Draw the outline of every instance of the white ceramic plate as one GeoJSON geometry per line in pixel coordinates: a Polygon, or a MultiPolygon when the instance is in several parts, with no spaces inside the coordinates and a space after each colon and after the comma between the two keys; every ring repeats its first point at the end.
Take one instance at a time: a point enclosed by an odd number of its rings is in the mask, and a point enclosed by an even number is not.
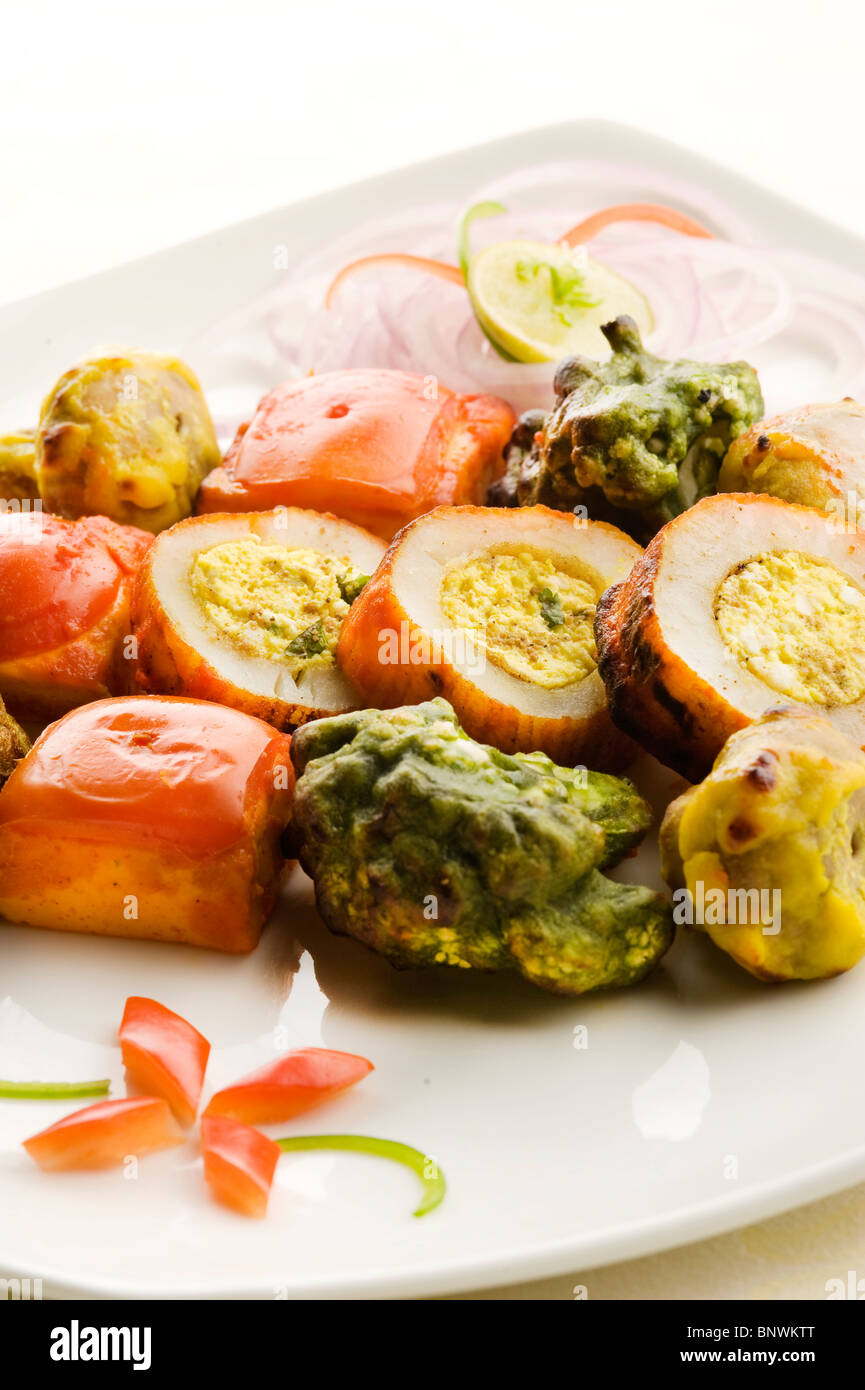
{"type": "MultiPolygon", "coordinates": [[[[368,1054],[378,1070],[354,1092],[285,1132],[356,1131],[411,1142],[438,1158],[450,1184],[444,1206],[419,1221],[412,1217],[416,1183],[411,1174],[379,1160],[321,1153],[282,1159],[267,1222],[247,1222],[209,1201],[195,1145],[146,1158],[135,1180],[116,1173],[45,1176],[24,1156],[19,1140],[66,1113],[59,1105],[0,1102],[0,1274],[44,1279],[45,1292],[117,1297],[399,1297],[456,1291],[576,1270],[704,1237],[829,1193],[865,1177],[865,1129],[860,1060],[865,1048],[865,971],[826,984],[768,989],[751,980],[699,936],[681,940],[649,983],[632,992],[575,1001],[552,998],[513,978],[396,972],[352,942],[330,937],[312,910],[310,884],[297,872],[256,953],[243,960],[188,949],[0,927],[0,1076],[57,1078],[110,1075],[123,1094],[115,1032],[127,994],[151,994],[188,1017],[214,1041],[209,1086],[221,1085],[287,1047],[316,1044],[368,1054]]],[[[365,217],[422,201],[466,196],[485,179],[542,159],[599,157],[673,173],[710,188],[738,210],[760,240],[810,250],[856,269],[864,252],[857,239],[678,148],[611,124],[581,122],[517,136],[296,205],[114,271],[0,310],[0,427],[31,421],[44,388],[69,364],[101,342],[135,342],[185,353],[215,323],[275,285],[274,246],[300,254],[365,217]]],[[[242,411],[273,383],[239,353],[203,384],[242,411]]],[[[645,762],[636,777],[661,802],[679,787],[675,777],[645,762]]],[[[657,874],[650,847],[626,871],[643,882],[657,874]]]]}

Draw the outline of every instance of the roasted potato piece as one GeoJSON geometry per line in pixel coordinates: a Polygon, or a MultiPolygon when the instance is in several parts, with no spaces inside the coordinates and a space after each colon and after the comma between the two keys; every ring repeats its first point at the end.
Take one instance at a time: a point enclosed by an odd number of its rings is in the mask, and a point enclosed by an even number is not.
{"type": "Polygon", "coordinates": [[[306,725],[293,737],[292,754],[298,775],[293,826],[301,862],[314,879],[319,910],[333,932],[351,935],[401,967],[444,965],[485,970],[516,970],[545,989],[566,994],[633,983],[647,974],[671,943],[673,932],[668,904],[650,889],[615,883],[599,872],[640,841],[651,821],[651,811],[630,783],[610,776],[557,767],[542,754],[508,756],[467,738],[444,699],[388,711],[365,710],[306,725]]]}
{"type": "Polygon", "coordinates": [[[707,779],[678,798],[668,809],[661,830],[662,869],[684,921],[690,917],[724,951],[757,978],[770,981],[827,978],[853,967],[865,953],[865,754],[820,715],[779,708],[729,738],[707,779]]]}
{"type": "Polygon", "coordinates": [[[157,538],[143,566],[136,592],[133,617],[138,649],[138,682],[147,691],[215,699],[286,729],[322,715],[357,707],[358,699],[335,656],[338,637],[351,606],[384,553],[384,542],[358,527],[335,517],[284,507],[271,512],[192,517],[157,538]]]}
{"type": "Polygon", "coordinates": [[[561,763],[584,763],[610,771],[622,767],[635,753],[634,745],[612,725],[598,671],[592,626],[595,606],[607,586],[625,577],[641,553],[638,546],[617,529],[539,507],[520,510],[464,507],[440,508],[417,520],[396,537],[379,569],[349,611],[336,650],[340,664],[367,704],[388,707],[441,694],[452,702],[467,733],[509,752],[540,750],[561,763]]]}
{"type": "Polygon", "coordinates": [[[524,506],[539,503],[564,511],[583,506],[589,516],[615,523],[642,541],[649,538],[667,521],[715,489],[720,465],[728,445],[762,413],[763,401],[755,371],[746,363],[712,364],[683,360],[665,361],[645,352],[635,322],[624,315],[601,328],[614,352],[604,364],[580,357],[567,358],[558,365],[554,383],[558,405],[544,420],[536,411],[528,412],[517,425],[507,456],[505,478],[492,487],[492,503],[524,506]]]}
{"type": "Polygon", "coordinates": [[[753,494],[721,494],[704,499],[665,527],[650,544],[625,581],[609,589],[598,604],[595,625],[599,666],[614,721],[664,762],[693,782],[705,776],[727,738],[781,700],[826,717],[858,745],[865,743],[865,534],[844,534],[816,510],[753,494]]]}
{"type": "Polygon", "coordinates": [[[26,755],[30,747],[30,740],[18,724],[6,711],[2,699],[0,699],[0,785],[7,780],[13,771],[19,759],[26,755]]]}
{"type": "Polygon", "coordinates": [[[206,480],[198,500],[198,512],[256,511],[283,505],[336,514],[387,540],[414,518],[441,504],[481,503],[491,482],[502,471],[502,454],[514,422],[514,413],[506,401],[492,396],[455,394],[433,378],[391,370],[358,369],[321,374],[285,383],[263,398],[252,420],[241,427],[220,468],[206,480]]]}
{"type": "Polygon", "coordinates": [[[840,523],[865,526],[865,408],[849,398],[835,403],[812,405],[789,411],[756,424],[732,443],[720,471],[718,491],[762,493],[829,512],[840,523]]]}
{"type": "Polygon", "coordinates": [[[288,739],[268,726],[237,711],[204,702],[144,697],[101,701],[73,711],[45,731],[0,791],[0,913],[11,921],[61,930],[179,942],[237,953],[254,948],[272,906],[283,863],[280,841],[290,814],[293,781],[288,739]]]}
{"type": "Polygon", "coordinates": [[[72,522],[44,513],[0,516],[0,692],[13,714],[24,720],[42,721],[54,718],[79,704],[132,690],[135,669],[130,610],[133,579],[153,538],[136,528],[118,526],[102,516],[72,522]]]}
{"type": "Polygon", "coordinates": [[[40,496],[36,467],[35,430],[24,430],[0,436],[0,503],[14,501],[36,501],[40,496]]]}
{"type": "Polygon", "coordinates": [[[61,377],[42,405],[35,452],[41,492],[47,509],[70,519],[97,513],[156,534],[191,513],[202,479],[221,461],[210,413],[196,377],[179,358],[134,349],[124,354],[86,359],[61,377]]]}

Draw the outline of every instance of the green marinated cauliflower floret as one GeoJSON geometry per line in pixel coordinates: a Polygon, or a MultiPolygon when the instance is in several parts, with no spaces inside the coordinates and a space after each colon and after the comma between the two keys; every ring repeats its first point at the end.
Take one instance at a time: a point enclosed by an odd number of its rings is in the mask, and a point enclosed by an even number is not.
{"type": "Polygon", "coordinates": [[[705,930],[713,942],[757,978],[770,981],[827,978],[853,967],[865,953],[865,754],[823,717],[792,709],[775,709],[729,738],[707,778],[684,793],[668,807],[660,833],[662,873],[674,892],[674,917],[705,930]]]}
{"type": "Polygon", "coordinates": [[[404,967],[439,964],[487,970],[515,969],[545,988],[565,993],[633,982],[645,975],[669,946],[673,932],[669,908],[658,894],[609,881],[597,870],[615,863],[642,839],[651,822],[651,810],[628,781],[604,774],[555,766],[543,753],[510,756],[467,737],[448,702],[438,699],[417,706],[355,712],[306,724],[292,738],[292,755],[298,777],[293,826],[300,861],[314,880],[319,911],[332,931],[350,935],[404,967]]]}
{"type": "Polygon", "coordinates": [[[509,921],[508,946],[524,975],[534,983],[558,993],[584,993],[595,988],[629,985],[649,974],[662,953],[658,946],[663,940],[669,946],[669,908],[665,900],[646,887],[616,883],[593,869],[567,894],[552,901],[541,910],[514,914],[509,921]]]}
{"type": "Polygon", "coordinates": [[[21,727],[6,711],[2,699],[0,699],[0,786],[6,781],[13,771],[18,760],[26,755],[30,748],[30,741],[21,727]]]}
{"type": "Polygon", "coordinates": [[[497,504],[530,505],[541,503],[562,511],[583,505],[591,517],[614,521],[641,539],[648,539],[662,524],[716,489],[719,470],[729,443],[763,415],[763,400],[755,370],[744,361],[720,365],[684,360],[665,361],[644,350],[634,321],[624,315],[601,328],[614,352],[603,364],[580,356],[561,361],[555,375],[556,406],[548,416],[531,410],[518,422],[506,458],[506,472],[490,500],[497,504]]]}

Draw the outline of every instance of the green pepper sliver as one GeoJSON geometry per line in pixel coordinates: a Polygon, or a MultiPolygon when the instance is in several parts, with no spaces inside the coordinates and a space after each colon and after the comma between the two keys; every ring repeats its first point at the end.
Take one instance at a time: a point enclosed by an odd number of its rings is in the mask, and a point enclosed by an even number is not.
{"type": "Polygon", "coordinates": [[[443,1174],[434,1160],[411,1146],[394,1141],[356,1134],[294,1136],[276,1140],[279,1147],[285,1152],[316,1150],[341,1150],[358,1152],[399,1162],[413,1170],[420,1179],[423,1187],[423,1195],[420,1203],[413,1213],[414,1217],[421,1217],[439,1205],[445,1195],[446,1185],[443,1174]]]}
{"type": "Polygon", "coordinates": [[[110,1092],[110,1079],[99,1080],[80,1082],[60,1082],[16,1081],[0,1080],[0,1099],[62,1100],[104,1095],[110,1092]]]}

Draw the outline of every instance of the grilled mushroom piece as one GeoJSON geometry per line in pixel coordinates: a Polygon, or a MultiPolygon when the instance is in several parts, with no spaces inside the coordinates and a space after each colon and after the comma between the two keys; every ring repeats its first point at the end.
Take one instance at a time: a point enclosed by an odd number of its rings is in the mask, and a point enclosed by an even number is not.
{"type": "Polygon", "coordinates": [[[522,507],[539,503],[561,510],[583,509],[586,515],[618,525],[643,542],[670,519],[715,489],[720,465],[729,444],[763,412],[763,401],[755,370],[745,362],[718,364],[658,358],[644,350],[636,324],[625,315],[601,328],[613,350],[610,360],[601,363],[582,357],[568,357],[558,364],[554,382],[557,405],[548,416],[529,411],[518,423],[506,456],[506,472],[489,500],[522,507]]]}

